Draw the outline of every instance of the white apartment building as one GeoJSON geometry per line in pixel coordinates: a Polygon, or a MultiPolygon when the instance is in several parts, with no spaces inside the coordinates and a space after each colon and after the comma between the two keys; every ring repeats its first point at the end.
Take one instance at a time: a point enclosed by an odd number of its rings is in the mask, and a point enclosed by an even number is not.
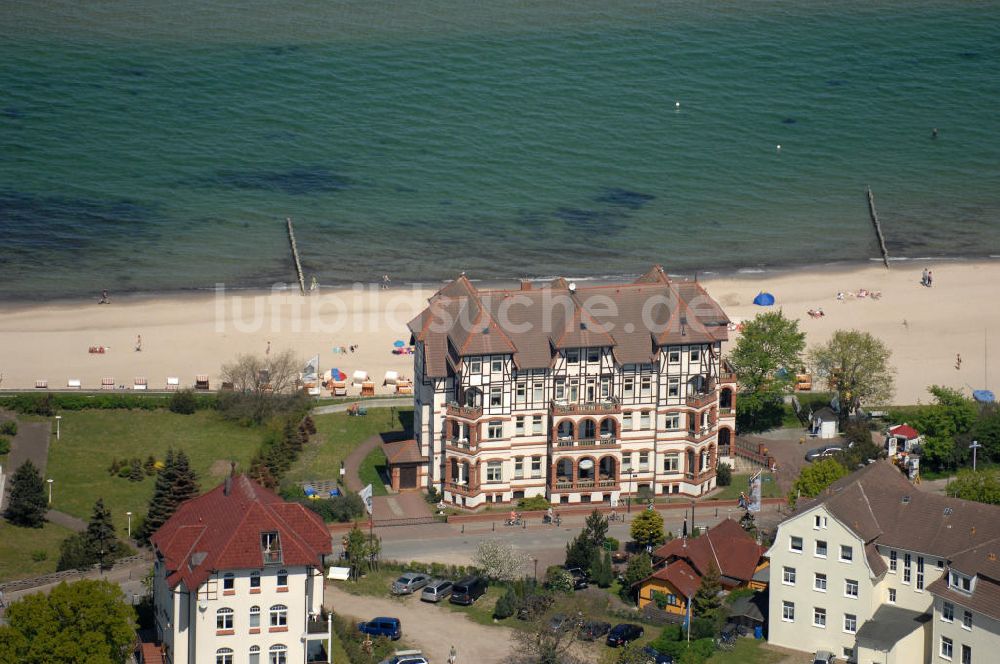
{"type": "Polygon", "coordinates": [[[903,664],[922,663],[986,664],[997,660],[1000,647],[1000,567],[995,558],[1000,549],[1000,508],[925,492],[913,486],[894,464],[880,460],[835,483],[816,499],[801,503],[794,514],[779,525],[774,543],[767,554],[771,561],[768,640],[777,645],[804,651],[826,650],[857,664],[903,664]]]}
{"type": "Polygon", "coordinates": [[[156,628],[165,661],[169,664],[297,664],[327,661],[319,642],[327,638],[327,624],[317,619],[322,606],[324,557],[333,553],[329,533],[319,516],[300,505],[288,502],[239,474],[208,493],[185,502],[151,539],[156,558],[154,565],[154,597],[156,628]]]}
{"type": "Polygon", "coordinates": [[[463,274],[432,297],[427,308],[409,324],[415,346],[414,449],[410,458],[423,460],[410,485],[440,487],[447,502],[466,507],[514,501],[522,497],[543,496],[556,503],[597,503],[636,493],[699,495],[713,488],[719,446],[729,447],[735,430],[735,377],[721,359],[721,343],[727,339],[729,319],[697,282],[671,280],[658,265],[633,283],[579,287],[561,278],[540,288],[524,281],[519,290],[478,290],[463,274]]]}

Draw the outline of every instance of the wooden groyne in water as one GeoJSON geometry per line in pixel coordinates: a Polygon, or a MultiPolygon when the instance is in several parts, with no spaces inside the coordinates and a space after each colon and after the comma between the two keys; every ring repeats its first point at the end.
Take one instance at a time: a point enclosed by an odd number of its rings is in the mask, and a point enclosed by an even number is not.
{"type": "Polygon", "coordinates": [[[298,280],[300,287],[300,292],[304,295],[306,291],[305,287],[303,270],[302,269],[293,228],[292,219],[286,217],[287,229],[291,251],[298,280]]]}
{"type": "Polygon", "coordinates": [[[886,247],[884,235],[877,214],[873,193],[870,186],[866,187],[868,204],[871,219],[874,226],[877,239],[885,267],[889,269],[890,265],[888,252],[886,247]]]}

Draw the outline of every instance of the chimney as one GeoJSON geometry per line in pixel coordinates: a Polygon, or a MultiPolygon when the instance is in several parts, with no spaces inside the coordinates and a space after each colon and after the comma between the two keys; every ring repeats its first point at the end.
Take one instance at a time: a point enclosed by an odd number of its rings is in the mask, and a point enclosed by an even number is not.
{"type": "Polygon", "coordinates": [[[527,280],[520,280],[520,291],[528,291],[532,290],[533,286],[531,281],[527,280]]]}

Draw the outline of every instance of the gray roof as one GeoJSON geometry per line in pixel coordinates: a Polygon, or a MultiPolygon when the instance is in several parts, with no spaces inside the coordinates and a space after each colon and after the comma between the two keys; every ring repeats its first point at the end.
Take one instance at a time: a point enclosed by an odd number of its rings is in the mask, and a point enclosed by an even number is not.
{"type": "Polygon", "coordinates": [[[633,283],[574,288],[564,279],[558,279],[546,287],[515,290],[477,290],[463,274],[430,298],[428,307],[409,323],[414,340],[424,344],[425,374],[430,377],[446,377],[449,363],[455,366],[461,356],[497,354],[511,354],[518,370],[550,368],[557,350],[566,348],[609,347],[620,365],[654,362],[660,346],[711,343],[727,340],[729,320],[721,308],[697,282],[675,282],[657,265],[633,283]]]}
{"type": "Polygon", "coordinates": [[[926,625],[932,618],[931,614],[904,609],[897,606],[884,604],[876,610],[875,614],[858,629],[856,636],[858,646],[886,651],[890,650],[903,638],[926,625]]]}
{"type": "Polygon", "coordinates": [[[766,611],[767,601],[765,593],[754,593],[753,595],[747,596],[742,596],[732,601],[728,613],[729,617],[741,617],[750,619],[757,622],[764,623],[764,612],[766,611]]]}

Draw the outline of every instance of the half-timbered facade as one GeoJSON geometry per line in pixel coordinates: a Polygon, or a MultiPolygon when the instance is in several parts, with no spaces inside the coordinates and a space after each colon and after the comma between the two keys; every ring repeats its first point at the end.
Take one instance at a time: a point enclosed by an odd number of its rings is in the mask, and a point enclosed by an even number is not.
{"type": "Polygon", "coordinates": [[[414,432],[420,455],[427,458],[426,484],[443,490],[447,502],[469,507],[542,495],[557,503],[600,502],[635,493],[700,495],[714,487],[718,445],[728,446],[734,431],[735,379],[720,357],[721,343],[727,339],[728,318],[697,282],[674,282],[658,265],[633,283],[578,288],[562,279],[540,288],[524,282],[519,290],[477,290],[464,275],[442,288],[410,325],[414,344],[415,405],[414,432]]]}

